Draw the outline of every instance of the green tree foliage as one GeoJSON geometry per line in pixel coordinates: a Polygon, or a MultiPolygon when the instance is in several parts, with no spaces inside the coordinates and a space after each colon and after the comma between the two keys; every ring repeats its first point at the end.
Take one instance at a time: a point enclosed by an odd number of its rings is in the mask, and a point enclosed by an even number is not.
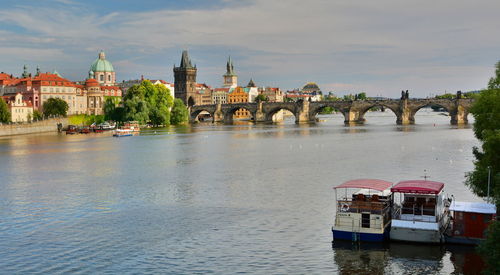
{"type": "Polygon", "coordinates": [[[173,106],[171,112],[170,122],[175,125],[182,124],[188,122],[189,116],[187,108],[181,99],[175,98],[173,106]]]}
{"type": "Polygon", "coordinates": [[[266,102],[270,99],[268,97],[263,94],[260,94],[256,96],[255,100],[256,102],[263,101],[261,102],[266,102]]]}
{"type": "MultiPolygon", "coordinates": [[[[471,188],[473,192],[482,197],[487,196],[489,174],[491,175],[490,180],[490,195],[497,207],[497,212],[500,207],[500,87],[494,86],[499,83],[500,75],[500,63],[497,63],[496,77],[492,78],[489,83],[490,89],[481,92],[477,97],[471,109],[475,119],[474,128],[474,134],[482,142],[481,151],[476,147],[472,148],[476,159],[474,163],[475,169],[467,175],[466,184],[471,188]]],[[[480,244],[479,251],[485,260],[487,267],[486,273],[491,274],[500,274],[500,222],[498,220],[489,225],[487,239],[480,244]]]]}
{"type": "Polygon", "coordinates": [[[500,221],[494,221],[488,228],[487,235],[487,239],[480,244],[478,248],[479,253],[482,255],[487,265],[487,270],[485,270],[484,274],[492,274],[490,275],[500,274],[500,221]]]}
{"type": "Polygon", "coordinates": [[[140,85],[135,85],[128,89],[126,94],[123,99],[123,107],[117,107],[115,102],[106,100],[105,108],[106,119],[117,121],[137,121],[141,124],[151,123],[155,126],[162,125],[170,125],[170,109],[172,108],[174,100],[173,99],[168,88],[161,84],[153,85],[149,80],[143,80],[140,85]]]}
{"type": "Polygon", "coordinates": [[[435,98],[438,99],[452,99],[456,98],[456,95],[450,93],[446,93],[441,95],[436,95],[435,98]]]}
{"type": "Polygon", "coordinates": [[[45,116],[66,116],[69,107],[66,101],[63,100],[58,98],[49,98],[43,105],[43,112],[45,116]]]}
{"type": "Polygon", "coordinates": [[[38,121],[43,119],[43,116],[41,112],[37,110],[34,110],[33,113],[33,120],[34,120],[38,121]]]}
{"type": "Polygon", "coordinates": [[[0,122],[2,123],[6,123],[10,122],[11,118],[11,114],[10,113],[7,105],[5,101],[0,96],[0,122]]]}
{"type": "Polygon", "coordinates": [[[496,65],[495,76],[490,79],[488,85],[488,89],[500,89],[500,61],[496,63],[496,65]]]}

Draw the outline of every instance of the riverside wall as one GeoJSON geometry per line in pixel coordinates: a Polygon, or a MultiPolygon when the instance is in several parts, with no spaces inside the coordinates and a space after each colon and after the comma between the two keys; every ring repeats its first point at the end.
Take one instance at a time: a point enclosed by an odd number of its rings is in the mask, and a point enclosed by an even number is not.
{"type": "Polygon", "coordinates": [[[32,134],[48,132],[57,132],[58,130],[57,124],[60,123],[63,125],[63,128],[67,127],[68,123],[68,118],[53,118],[45,120],[36,122],[19,124],[6,124],[0,125],[0,137],[3,136],[21,135],[28,134],[32,134]]]}

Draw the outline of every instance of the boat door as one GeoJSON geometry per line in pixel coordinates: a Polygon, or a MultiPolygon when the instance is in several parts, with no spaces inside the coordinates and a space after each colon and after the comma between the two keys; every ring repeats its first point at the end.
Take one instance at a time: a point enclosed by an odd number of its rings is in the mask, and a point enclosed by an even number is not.
{"type": "Polygon", "coordinates": [[[370,214],[368,213],[362,213],[362,219],[361,224],[363,228],[370,228],[370,214]]]}

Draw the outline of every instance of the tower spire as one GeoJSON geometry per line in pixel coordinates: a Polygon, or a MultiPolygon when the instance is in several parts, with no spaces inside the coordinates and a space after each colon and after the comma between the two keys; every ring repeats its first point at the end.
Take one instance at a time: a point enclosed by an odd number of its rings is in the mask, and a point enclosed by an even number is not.
{"type": "Polygon", "coordinates": [[[180,66],[182,68],[193,68],[191,61],[189,57],[187,49],[182,52],[182,56],[180,66]]]}

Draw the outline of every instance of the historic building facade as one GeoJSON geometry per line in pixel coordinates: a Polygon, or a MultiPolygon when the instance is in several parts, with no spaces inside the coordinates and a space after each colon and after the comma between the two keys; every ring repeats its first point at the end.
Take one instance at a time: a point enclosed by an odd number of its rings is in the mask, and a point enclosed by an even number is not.
{"type": "Polygon", "coordinates": [[[25,98],[23,96],[20,92],[12,96],[3,96],[4,101],[6,102],[10,112],[11,116],[11,122],[22,122],[31,121],[33,117],[33,106],[31,102],[23,99],[25,98]]]}
{"type": "Polygon", "coordinates": [[[32,106],[33,110],[43,112],[43,104],[50,98],[58,98],[64,100],[68,105],[68,115],[79,114],[103,114],[103,110],[105,98],[112,97],[121,99],[122,95],[121,89],[115,85],[115,73],[113,67],[110,62],[106,60],[104,52],[100,52],[97,60],[92,63],[87,80],[83,82],[73,82],[63,77],[55,71],[52,73],[47,72],[43,74],[38,67],[34,76],[28,72],[27,66],[24,66],[23,74],[19,77],[15,77],[4,73],[0,74],[0,85],[2,93],[9,98],[21,96],[23,101],[32,106]]]}
{"type": "Polygon", "coordinates": [[[175,98],[180,98],[187,106],[191,106],[199,104],[196,100],[196,80],[197,70],[196,66],[193,66],[189,57],[188,53],[185,49],[182,53],[181,61],[179,67],[173,67],[174,76],[175,98]]]}

